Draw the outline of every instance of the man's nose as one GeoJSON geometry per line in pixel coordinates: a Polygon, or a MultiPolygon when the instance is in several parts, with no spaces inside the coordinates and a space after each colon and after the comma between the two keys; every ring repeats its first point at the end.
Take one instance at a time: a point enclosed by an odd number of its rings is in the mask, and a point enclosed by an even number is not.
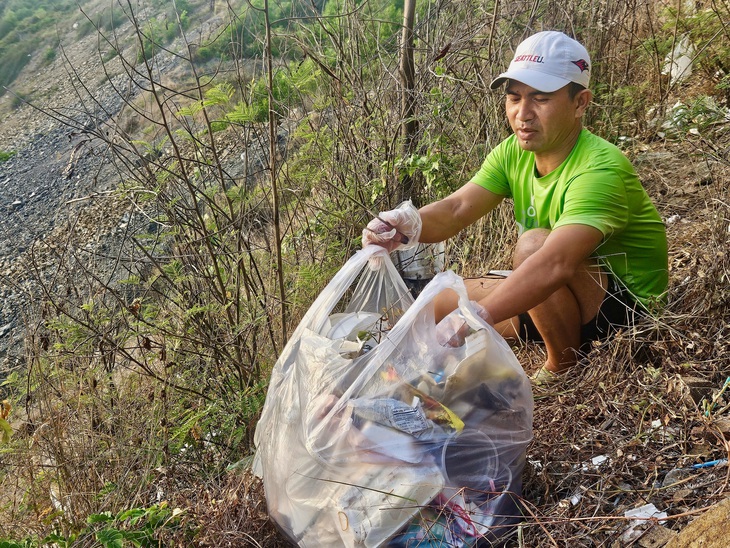
{"type": "Polygon", "coordinates": [[[518,120],[525,121],[530,120],[534,114],[530,104],[528,100],[521,100],[517,106],[516,117],[518,120]]]}

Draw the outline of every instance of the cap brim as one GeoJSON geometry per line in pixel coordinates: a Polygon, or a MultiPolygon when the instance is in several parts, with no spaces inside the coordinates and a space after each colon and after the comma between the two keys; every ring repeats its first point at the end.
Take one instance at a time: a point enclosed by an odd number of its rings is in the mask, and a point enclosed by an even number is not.
{"type": "Polygon", "coordinates": [[[543,92],[550,93],[555,91],[569,84],[570,80],[542,73],[534,70],[524,69],[513,69],[501,74],[491,82],[490,89],[495,89],[502,85],[507,80],[515,80],[543,92]]]}

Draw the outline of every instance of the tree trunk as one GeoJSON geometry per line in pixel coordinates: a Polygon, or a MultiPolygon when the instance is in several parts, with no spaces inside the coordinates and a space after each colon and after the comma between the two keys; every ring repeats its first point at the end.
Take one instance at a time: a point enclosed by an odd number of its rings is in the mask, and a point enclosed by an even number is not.
{"type": "MultiPolygon", "coordinates": [[[[415,116],[415,89],[414,38],[413,28],[416,0],[405,0],[404,9],[400,59],[401,101],[401,127],[403,143],[402,150],[402,158],[412,155],[418,126],[415,116]]],[[[401,177],[401,183],[398,194],[399,201],[414,197],[415,189],[414,178],[404,172],[401,177]]]]}

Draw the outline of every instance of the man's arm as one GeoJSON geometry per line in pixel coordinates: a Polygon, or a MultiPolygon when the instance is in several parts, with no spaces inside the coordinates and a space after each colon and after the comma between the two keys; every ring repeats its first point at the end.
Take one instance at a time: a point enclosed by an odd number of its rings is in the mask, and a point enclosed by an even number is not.
{"type": "Polygon", "coordinates": [[[530,310],[544,301],[559,288],[568,284],[574,277],[579,268],[583,268],[587,260],[603,239],[602,233],[597,229],[587,225],[575,224],[560,227],[551,232],[540,249],[530,256],[507,278],[491,293],[478,302],[488,310],[495,323],[508,319],[530,310]]]}
{"type": "Polygon", "coordinates": [[[503,197],[488,190],[476,184],[469,182],[447,197],[441,200],[425,206],[419,210],[423,225],[419,240],[424,243],[436,243],[450,238],[491,211],[502,201],[503,197]]]}

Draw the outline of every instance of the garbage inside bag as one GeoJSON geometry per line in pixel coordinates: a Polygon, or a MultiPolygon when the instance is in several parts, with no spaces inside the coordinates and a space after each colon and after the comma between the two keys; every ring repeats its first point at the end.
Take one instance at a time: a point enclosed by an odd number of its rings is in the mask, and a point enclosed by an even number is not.
{"type": "Polygon", "coordinates": [[[284,534],[299,546],[383,547],[388,546],[472,546],[480,539],[495,539],[519,519],[518,504],[526,447],[531,439],[533,402],[529,381],[506,342],[477,315],[469,303],[462,279],[450,271],[436,275],[414,302],[385,250],[370,245],[347,262],[314,302],[288,342],[273,369],[265,406],[256,430],[254,470],[263,480],[270,515],[284,534]],[[469,327],[462,347],[441,346],[437,341],[432,299],[447,287],[458,293],[460,311],[469,327]],[[368,258],[379,255],[378,270],[368,268],[368,258]]]}

